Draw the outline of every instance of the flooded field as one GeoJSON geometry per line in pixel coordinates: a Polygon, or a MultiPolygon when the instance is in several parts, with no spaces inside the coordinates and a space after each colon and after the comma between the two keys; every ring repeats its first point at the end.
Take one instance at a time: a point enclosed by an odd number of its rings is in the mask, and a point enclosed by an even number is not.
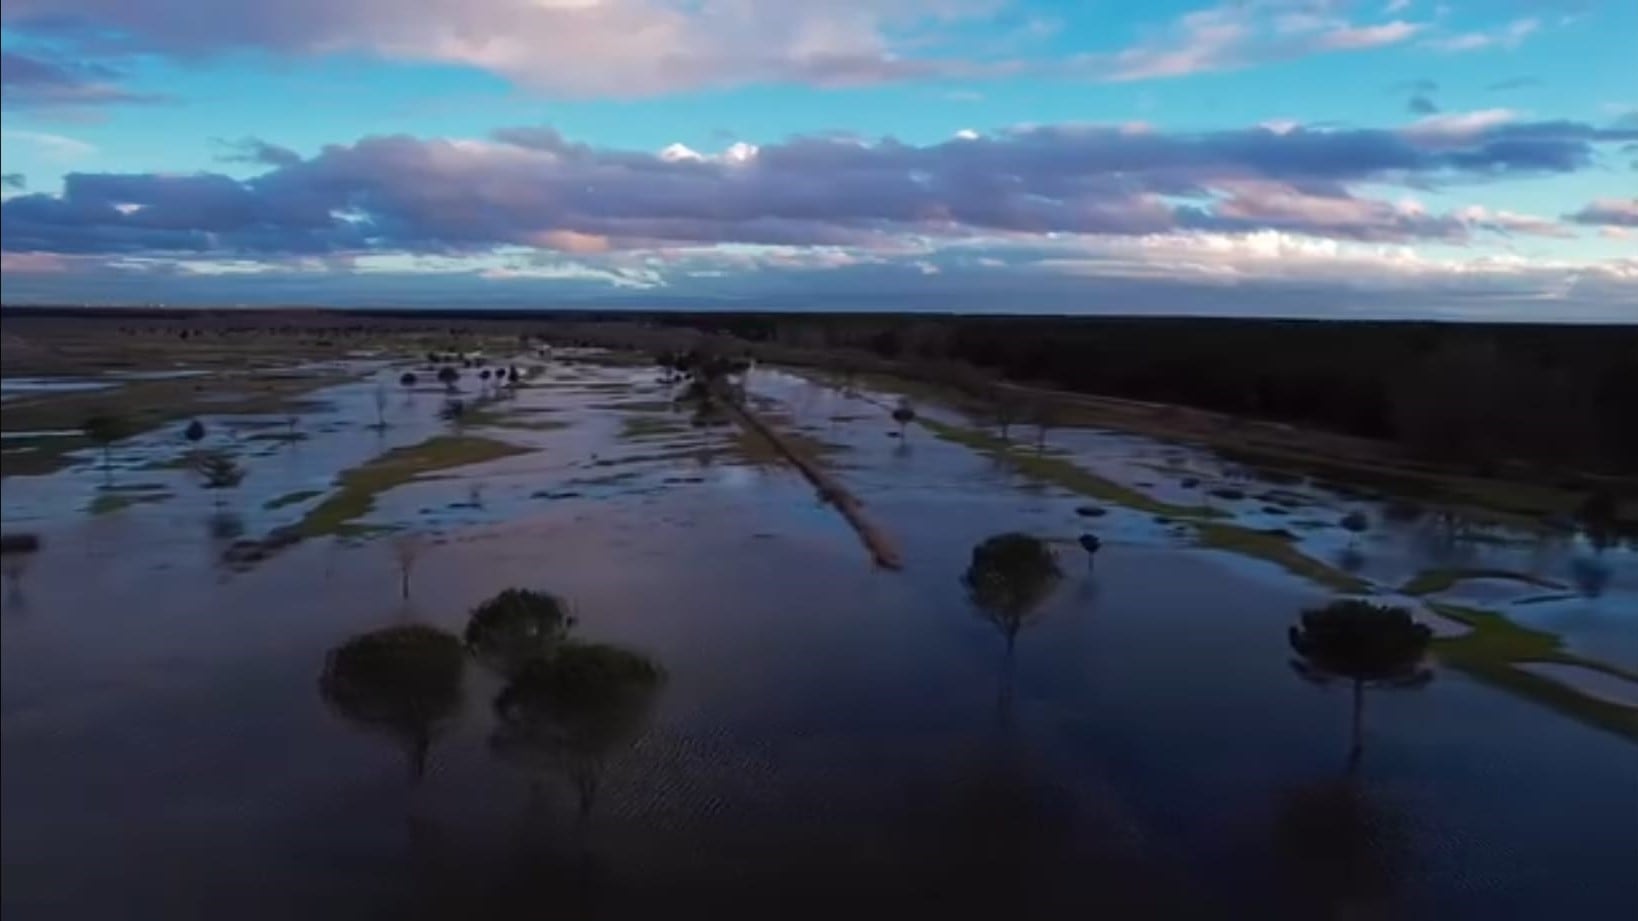
{"type": "Polygon", "coordinates": [[[40,403],[3,449],[30,466],[3,481],[4,528],[39,535],[38,552],[7,555],[2,629],[4,904],[6,917],[618,917],[688,904],[777,917],[930,906],[1031,915],[1100,908],[1116,917],[1633,917],[1638,907],[1638,551],[1591,534],[1505,527],[1344,484],[1255,470],[1200,449],[1102,429],[997,427],[925,399],[903,430],[889,415],[904,394],[763,366],[744,376],[745,406],[843,483],[902,559],[901,570],[875,567],[855,531],[775,447],[725,414],[697,412],[655,368],[602,352],[495,355],[524,374],[514,387],[466,368],[447,386],[423,360],[368,352],[254,368],[215,393],[186,376],[27,378],[4,387],[7,405],[137,387],[185,387],[196,411],[107,446],[78,443],[80,419],[51,420],[40,403]],[[569,604],[577,644],[640,663],[619,706],[571,710],[442,637],[464,638],[474,608],[510,587],[551,593],[569,604]],[[1350,759],[1351,698],[1298,675],[1286,633],[1302,613],[1343,594],[1396,603],[1435,629],[1428,683],[1366,694],[1358,763],[1350,759]],[[964,575],[985,539],[1016,530],[1048,539],[1062,575],[1019,617],[986,615],[964,575]],[[346,671],[390,628],[428,639],[429,678],[388,701],[346,671]],[[190,451],[231,457],[243,481],[206,490],[190,451]]]}

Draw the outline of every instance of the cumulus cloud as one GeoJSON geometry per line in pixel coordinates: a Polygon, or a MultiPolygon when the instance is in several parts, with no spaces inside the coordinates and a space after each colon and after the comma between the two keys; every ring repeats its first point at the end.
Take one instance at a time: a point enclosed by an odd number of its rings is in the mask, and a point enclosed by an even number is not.
{"type": "Polygon", "coordinates": [[[1181,134],[1110,125],[1055,125],[960,137],[922,146],[844,138],[800,138],[759,147],[741,141],[717,153],[674,146],[655,152],[601,148],[571,141],[547,128],[509,129],[483,140],[373,136],[305,158],[272,145],[245,144],[269,168],[244,180],[217,174],[69,173],[60,192],[13,195],[0,206],[0,243],[6,250],[96,253],[181,252],[221,255],[359,252],[468,252],[509,245],[578,252],[690,244],[813,245],[889,249],[913,237],[1067,234],[1141,235],[1177,231],[1280,231],[1359,240],[1464,239],[1479,231],[1530,232],[1523,222],[1482,221],[1364,197],[1356,186],[1412,185],[1569,172],[1591,164],[1600,145],[1638,139],[1638,132],[1570,122],[1520,122],[1493,114],[1471,113],[1420,121],[1402,130],[1316,130],[1295,126],[1181,134]]]}
{"type": "Polygon", "coordinates": [[[1566,215],[1564,219],[1578,224],[1607,227],[1630,228],[1638,228],[1638,198],[1620,199],[1611,198],[1595,200],[1572,214],[1566,215]]]}

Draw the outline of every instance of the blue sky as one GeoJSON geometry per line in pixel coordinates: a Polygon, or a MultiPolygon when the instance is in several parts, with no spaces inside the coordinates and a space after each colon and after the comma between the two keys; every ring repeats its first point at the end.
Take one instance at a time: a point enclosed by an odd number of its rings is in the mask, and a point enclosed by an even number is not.
{"type": "Polygon", "coordinates": [[[1638,2],[1588,0],[1269,0],[1051,3],[1034,0],[452,0],[273,0],[252,6],[179,0],[10,0],[4,6],[3,291],[6,302],[629,304],[1444,317],[1638,321],[1638,67],[1632,60],[1638,2]]]}

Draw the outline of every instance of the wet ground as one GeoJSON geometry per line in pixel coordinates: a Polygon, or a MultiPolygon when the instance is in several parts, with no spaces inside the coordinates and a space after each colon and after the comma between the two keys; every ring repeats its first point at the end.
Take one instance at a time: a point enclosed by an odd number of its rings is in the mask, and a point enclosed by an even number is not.
{"type": "MultiPolygon", "coordinates": [[[[788,431],[804,435],[904,554],[902,572],[875,570],[853,532],[793,470],[723,420],[694,420],[650,369],[555,361],[513,394],[463,375],[464,423],[440,417],[449,395],[423,369],[414,388],[399,385],[401,368],[363,355],[316,370],[351,374],[298,416],[204,416],[205,446],[231,452],[249,472],[238,488],[211,493],[175,461],[190,448],[177,427],[141,436],[53,475],[5,480],[5,529],[39,532],[44,549],[8,573],[2,641],[4,910],[7,917],[608,917],[707,904],[730,916],[796,916],[937,906],[1032,915],[1098,908],[1119,917],[1626,917],[1638,912],[1638,744],[1561,706],[1437,662],[1430,685],[1368,694],[1364,760],[1348,772],[1349,696],[1303,682],[1291,669],[1285,629],[1334,590],[1252,555],[1198,547],[1190,529],[1149,510],[1088,498],[915,423],[897,438],[887,391],[848,393],[769,368],[749,376],[749,404],[788,431]],[[560,741],[509,736],[492,706],[502,682],[477,662],[466,664],[459,707],[434,733],[420,777],[399,735],[362,729],[319,693],[328,655],[355,634],[413,622],[460,632],[473,605],[513,585],[569,598],[584,637],[637,651],[664,668],[665,681],[635,731],[607,735],[592,757],[564,759],[560,741]],[[438,469],[382,493],[345,530],[311,537],[246,567],[221,563],[230,544],[310,521],[342,472],[445,434],[500,440],[528,450],[481,464],[438,469]],[[960,578],[976,543],[1008,529],[1054,538],[1065,577],[1012,645],[972,607],[960,578]],[[421,538],[404,599],[396,548],[405,533],[421,538]],[[1073,539],[1088,531],[1104,540],[1094,567],[1073,539]]],[[[1387,595],[1432,571],[1492,572],[1492,577],[1434,579],[1406,603],[1447,602],[1491,611],[1558,637],[1568,651],[1619,670],[1638,668],[1638,563],[1630,549],[1483,527],[1302,481],[1277,483],[1193,449],[1097,430],[1052,430],[1040,450],[1168,505],[1209,507],[1236,526],[1287,529],[1299,550],[1387,595]],[[1340,526],[1350,511],[1368,516],[1363,533],[1340,526]]],[[[1540,674],[1608,695],[1626,690],[1617,678],[1560,664],[1540,674]]],[[[934,424],[981,427],[947,408],[917,407],[934,424]]],[[[1033,454],[1034,431],[1012,433],[1033,454]]]]}

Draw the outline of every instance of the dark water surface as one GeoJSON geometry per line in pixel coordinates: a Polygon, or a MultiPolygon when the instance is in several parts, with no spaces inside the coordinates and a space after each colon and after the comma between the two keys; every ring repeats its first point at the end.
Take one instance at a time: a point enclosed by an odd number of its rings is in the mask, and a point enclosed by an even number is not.
{"type": "Polygon", "coordinates": [[[205,529],[173,527],[158,511],[58,523],[2,619],[4,916],[8,918],[339,918],[618,917],[706,909],[731,917],[870,916],[930,909],[1022,916],[1381,918],[1633,917],[1638,914],[1638,746],[1442,669],[1425,689],[1370,694],[1363,765],[1347,772],[1349,697],[1302,682],[1289,667],[1285,628],[1324,591],[1222,554],[1116,539],[1089,569],[1072,545],[1059,553],[1067,576],[1014,646],[974,610],[959,579],[976,542],[1010,528],[1074,535],[1074,500],[1013,483],[956,447],[919,440],[908,456],[885,447],[854,452],[851,479],[905,550],[903,573],[871,571],[852,533],[785,470],[717,469],[686,487],[564,500],[497,522],[450,529],[415,568],[412,601],[401,603],[388,542],[307,542],[243,574],[218,571],[205,529]],[[415,621],[459,632],[475,603],[514,584],[571,598],[583,637],[634,649],[663,666],[667,677],[642,725],[588,763],[503,739],[492,704],[501,682],[469,662],[460,712],[434,736],[424,776],[415,781],[401,740],[342,719],[321,697],[318,680],[331,650],[362,631],[415,621]]]}

